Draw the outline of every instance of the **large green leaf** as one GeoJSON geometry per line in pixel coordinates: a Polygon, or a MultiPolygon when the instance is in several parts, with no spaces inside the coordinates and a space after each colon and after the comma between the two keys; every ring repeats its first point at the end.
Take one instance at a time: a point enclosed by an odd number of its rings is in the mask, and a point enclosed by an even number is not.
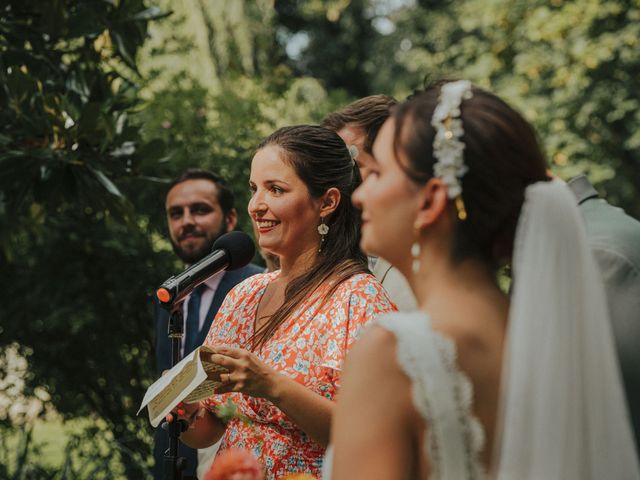
{"type": "Polygon", "coordinates": [[[89,169],[93,174],[99,182],[109,193],[118,197],[123,197],[121,193],[114,183],[101,171],[94,168],[90,166],[88,166],[89,169]]]}

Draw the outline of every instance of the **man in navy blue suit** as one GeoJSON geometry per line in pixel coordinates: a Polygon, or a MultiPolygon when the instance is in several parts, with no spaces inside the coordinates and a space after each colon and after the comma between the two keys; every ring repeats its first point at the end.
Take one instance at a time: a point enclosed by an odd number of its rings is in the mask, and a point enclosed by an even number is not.
{"type": "MultiPolygon", "coordinates": [[[[170,183],[165,202],[170,239],[175,253],[187,266],[196,263],[210,253],[217,237],[236,228],[237,213],[234,207],[234,195],[221,177],[209,171],[196,169],[190,169],[170,183]]],[[[228,292],[237,284],[248,277],[262,271],[258,266],[250,264],[240,269],[215,274],[194,290],[184,303],[184,333],[181,357],[188,354],[203,343],[214,317],[228,292]]],[[[159,374],[171,367],[171,343],[167,336],[169,313],[156,303],[154,312],[156,336],[156,365],[159,374]]],[[[180,443],[180,456],[187,458],[187,468],[183,474],[195,477],[199,460],[201,469],[205,463],[209,463],[215,451],[197,451],[180,443]]],[[[164,479],[163,464],[165,451],[168,447],[167,433],[159,427],[155,433],[154,455],[155,459],[154,479],[160,480],[164,479]]]]}

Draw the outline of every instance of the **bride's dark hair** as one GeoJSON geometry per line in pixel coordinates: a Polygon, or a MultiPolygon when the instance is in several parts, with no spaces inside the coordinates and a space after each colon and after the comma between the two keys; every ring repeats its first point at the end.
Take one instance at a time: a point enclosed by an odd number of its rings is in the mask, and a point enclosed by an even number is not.
{"type": "MultiPolygon", "coordinates": [[[[452,254],[454,262],[471,257],[481,259],[494,270],[511,258],[517,221],[524,199],[525,188],[531,183],[548,180],[547,165],[531,125],[517,112],[498,97],[484,90],[472,87],[473,97],[462,101],[461,112],[464,134],[461,138],[465,145],[464,162],[469,169],[462,179],[462,195],[468,218],[457,222],[452,254]]],[[[415,94],[394,110],[395,128],[394,148],[401,165],[409,177],[417,183],[424,183],[433,176],[433,144],[435,130],[431,123],[432,116],[439,99],[441,86],[446,82],[440,81],[415,94]]],[[[456,211],[452,200],[451,210],[456,211]]]]}

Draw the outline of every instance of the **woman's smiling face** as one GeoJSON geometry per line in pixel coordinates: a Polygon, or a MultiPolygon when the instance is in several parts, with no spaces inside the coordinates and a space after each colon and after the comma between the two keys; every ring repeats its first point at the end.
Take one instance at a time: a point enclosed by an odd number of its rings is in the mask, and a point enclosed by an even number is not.
{"type": "Polygon", "coordinates": [[[261,248],[281,257],[294,258],[312,250],[317,251],[320,239],[317,227],[320,222],[321,199],[313,199],[306,185],[298,176],[281,148],[273,145],[268,145],[257,152],[252,160],[250,178],[250,186],[252,194],[248,207],[248,211],[259,235],[258,242],[261,248]]]}

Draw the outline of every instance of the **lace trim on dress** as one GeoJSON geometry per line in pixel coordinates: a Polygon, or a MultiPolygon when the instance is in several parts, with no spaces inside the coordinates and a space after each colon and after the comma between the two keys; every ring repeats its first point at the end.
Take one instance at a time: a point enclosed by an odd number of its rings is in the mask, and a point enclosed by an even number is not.
{"type": "Polygon", "coordinates": [[[483,478],[485,473],[480,460],[480,456],[485,444],[485,434],[482,425],[472,412],[473,404],[473,386],[467,375],[457,368],[457,351],[454,341],[444,335],[432,330],[433,337],[447,370],[455,379],[455,387],[454,391],[455,401],[460,414],[459,421],[464,429],[465,445],[467,464],[468,478],[483,478]]]}
{"type": "Polygon", "coordinates": [[[457,354],[453,341],[432,329],[430,319],[426,314],[419,312],[400,314],[396,313],[384,316],[376,323],[395,334],[398,344],[397,348],[398,364],[412,381],[412,396],[414,404],[428,425],[425,434],[426,454],[431,467],[431,479],[478,479],[486,477],[480,459],[480,453],[484,447],[485,439],[484,431],[478,419],[472,414],[473,396],[472,384],[464,373],[457,368],[457,354]]]}

